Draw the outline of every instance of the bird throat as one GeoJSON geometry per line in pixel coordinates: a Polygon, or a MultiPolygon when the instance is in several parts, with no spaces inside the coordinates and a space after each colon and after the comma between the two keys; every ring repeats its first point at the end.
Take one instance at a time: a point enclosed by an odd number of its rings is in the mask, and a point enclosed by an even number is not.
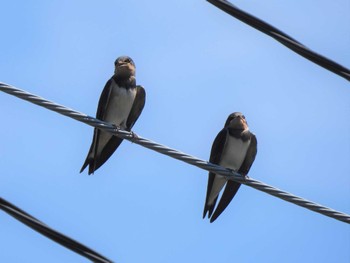
{"type": "Polygon", "coordinates": [[[118,76],[114,75],[113,78],[116,83],[119,87],[123,87],[127,89],[136,87],[136,78],[133,76],[118,76]]]}
{"type": "Polygon", "coordinates": [[[236,138],[240,138],[244,141],[248,140],[250,138],[249,134],[249,130],[247,129],[240,129],[232,128],[228,128],[228,133],[229,131],[230,136],[232,136],[236,138]]]}

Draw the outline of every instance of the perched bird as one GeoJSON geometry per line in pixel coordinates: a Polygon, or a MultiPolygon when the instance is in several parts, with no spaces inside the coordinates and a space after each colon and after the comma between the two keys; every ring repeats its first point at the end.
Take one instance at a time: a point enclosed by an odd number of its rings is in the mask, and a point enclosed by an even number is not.
{"type": "MultiPolygon", "coordinates": [[[[135,70],[135,65],[132,59],[127,56],[120,56],[115,62],[115,69],[114,74],[107,82],[103,90],[99,100],[96,116],[96,118],[110,123],[122,129],[130,131],[140,115],[144,107],[146,94],[144,88],[141,86],[136,85],[135,70]]],[[[105,163],[118,147],[121,143],[123,139],[95,128],[94,131],[92,143],[85,161],[80,171],[80,174],[88,165],[88,175],[92,174],[101,166],[105,163]]]]}
{"type": "MultiPolygon", "coordinates": [[[[226,121],[224,128],[219,132],[214,141],[211,149],[210,162],[232,170],[244,176],[248,174],[250,168],[254,161],[257,151],[257,141],[255,135],[250,131],[244,115],[238,111],[229,115],[226,121]]],[[[233,198],[238,190],[241,184],[230,180],[226,180],[224,176],[218,175],[210,171],[209,174],[206,198],[203,216],[204,219],[207,213],[211,223],[215,221],[218,217],[225,209],[233,198]],[[213,215],[212,214],[220,192],[226,183],[226,186],[219,203],[213,215]]]]}

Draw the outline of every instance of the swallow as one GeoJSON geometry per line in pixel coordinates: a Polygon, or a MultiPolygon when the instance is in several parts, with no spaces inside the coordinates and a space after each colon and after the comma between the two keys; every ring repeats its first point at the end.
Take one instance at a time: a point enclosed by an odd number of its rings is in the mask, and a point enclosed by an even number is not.
{"type": "MultiPolygon", "coordinates": [[[[136,69],[134,61],[129,56],[122,56],[117,58],[114,64],[115,66],[114,74],[106,83],[99,100],[96,116],[97,119],[108,122],[124,130],[131,131],[131,129],[139,117],[144,107],[146,95],[144,88],[142,86],[136,85],[135,70],[136,69]]],[[[88,153],[85,161],[80,171],[81,174],[88,165],[88,175],[93,174],[98,168],[104,164],[124,140],[107,132],[94,128],[93,138],[90,149],[88,153]]]]}
{"type": "MultiPolygon", "coordinates": [[[[239,112],[235,112],[229,115],[223,128],[216,137],[213,143],[210,156],[210,162],[232,170],[240,174],[245,177],[248,173],[257,153],[257,143],[256,136],[250,131],[244,115],[239,112]]],[[[207,190],[205,204],[203,214],[204,219],[207,213],[211,223],[214,222],[229,204],[237,192],[241,184],[235,181],[227,180],[224,176],[218,175],[209,171],[207,190]],[[219,203],[214,213],[213,212],[220,192],[226,183],[226,186],[219,203]]]]}

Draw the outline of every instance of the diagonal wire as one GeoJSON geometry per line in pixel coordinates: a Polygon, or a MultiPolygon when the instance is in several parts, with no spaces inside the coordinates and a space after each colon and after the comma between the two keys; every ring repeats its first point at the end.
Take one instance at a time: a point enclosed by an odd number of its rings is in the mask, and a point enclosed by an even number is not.
{"type": "Polygon", "coordinates": [[[249,186],[284,200],[295,204],[316,212],[350,224],[350,215],[343,213],[321,205],[276,188],[254,179],[250,178],[245,178],[239,174],[231,171],[225,168],[208,162],[187,154],[149,140],[141,137],[132,132],[125,131],[117,128],[111,124],[94,118],[82,113],[73,110],[22,90],[16,88],[7,84],[0,82],[0,90],[43,107],[85,123],[89,125],[105,131],[110,132],[121,138],[126,139],[140,145],[163,154],[203,169],[209,171],[225,176],[228,180],[232,180],[249,186]]]}
{"type": "Polygon", "coordinates": [[[112,261],[99,254],[91,249],[80,243],[64,235],[49,227],[40,221],[14,205],[4,199],[0,197],[0,209],[7,213],[29,227],[35,230],[45,236],[75,252],[89,259],[93,262],[102,263],[108,263],[112,262],[112,261]]]}
{"type": "Polygon", "coordinates": [[[268,35],[287,47],[305,58],[334,73],[350,81],[350,70],[339,64],[311,50],[299,42],[278,29],[265,22],[258,18],[248,13],[241,10],[229,2],[224,0],[206,0],[225,12],[243,22],[268,35]]]}

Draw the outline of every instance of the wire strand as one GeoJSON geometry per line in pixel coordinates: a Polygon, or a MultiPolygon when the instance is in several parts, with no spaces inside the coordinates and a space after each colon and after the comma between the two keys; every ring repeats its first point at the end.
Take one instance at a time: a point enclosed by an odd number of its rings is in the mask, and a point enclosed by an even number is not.
{"type": "Polygon", "coordinates": [[[260,19],[250,14],[239,9],[235,6],[229,2],[224,0],[206,0],[223,11],[243,22],[268,35],[287,47],[305,58],[334,73],[350,81],[350,70],[339,64],[311,50],[299,42],[278,29],[274,27],[260,19]]]}
{"type": "Polygon", "coordinates": [[[113,262],[96,252],[82,244],[68,237],[49,227],[45,224],[19,208],[4,199],[0,197],[0,209],[7,213],[19,221],[38,232],[47,237],[73,251],[89,259],[94,262],[103,263],[108,263],[113,262]]]}
{"type": "Polygon", "coordinates": [[[231,171],[225,168],[208,162],[187,154],[149,140],[141,137],[135,133],[115,128],[112,124],[107,123],[87,115],[37,96],[4,83],[0,83],[0,90],[7,93],[15,96],[51,110],[92,126],[105,131],[110,132],[119,137],[127,140],[176,159],[198,167],[202,169],[216,173],[225,176],[228,180],[232,180],[241,183],[279,198],[291,203],[298,205],[313,211],[350,224],[350,215],[340,212],[294,195],[254,179],[250,178],[245,178],[239,174],[231,171]]]}

